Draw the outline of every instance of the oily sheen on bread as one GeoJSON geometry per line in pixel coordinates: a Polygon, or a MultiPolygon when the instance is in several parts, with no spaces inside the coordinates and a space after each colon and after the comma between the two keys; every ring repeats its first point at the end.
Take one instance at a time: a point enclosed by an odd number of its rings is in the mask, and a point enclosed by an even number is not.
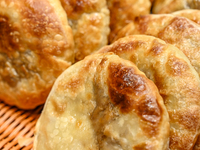
{"type": "Polygon", "coordinates": [[[141,35],[131,35],[120,39],[109,46],[106,46],[97,52],[102,53],[112,52],[124,59],[129,60],[136,64],[137,67],[146,74],[146,76],[154,82],[158,88],[159,91],[164,100],[165,105],[169,114],[170,122],[170,136],[169,147],[171,150],[175,150],[179,149],[184,150],[188,150],[193,148],[199,134],[200,124],[200,81],[199,77],[197,73],[190,63],[188,59],[179,49],[172,45],[166,43],[162,40],[151,36],[141,35]]]}
{"type": "Polygon", "coordinates": [[[138,17],[120,31],[119,32],[115,39],[115,40],[128,35],[138,34],[142,34],[154,36],[159,38],[170,44],[171,44],[177,47],[187,56],[190,61],[192,65],[200,76],[200,48],[199,44],[200,34],[200,25],[199,25],[192,21],[184,17],[178,17],[170,14],[166,14],[154,15],[150,14],[152,15],[146,15],[139,17],[138,17]]]}
{"type": "Polygon", "coordinates": [[[153,13],[169,13],[184,9],[200,9],[200,1],[198,0],[154,0],[154,2],[152,10],[153,13]]]}
{"type": "Polygon", "coordinates": [[[110,31],[109,25],[110,17],[109,11],[106,4],[106,0],[60,0],[61,3],[66,12],[68,17],[69,23],[73,30],[75,46],[75,57],[76,61],[78,61],[82,59],[86,56],[92,53],[102,47],[108,44],[108,35],[110,31]]]}
{"type": "Polygon", "coordinates": [[[169,125],[168,115],[162,99],[158,92],[157,87],[131,62],[120,58],[112,53],[106,54],[94,54],[89,56],[70,67],[57,79],[48,98],[43,111],[36,126],[36,131],[34,145],[34,150],[61,150],[65,149],[88,150],[90,149],[95,150],[127,150],[150,149],[159,150],[166,149],[168,145],[169,125]]]}
{"type": "Polygon", "coordinates": [[[73,37],[72,31],[68,24],[67,17],[59,1],[55,0],[29,1],[31,0],[2,0],[0,3],[0,72],[0,99],[6,103],[11,105],[15,105],[20,108],[27,109],[31,109],[45,102],[47,96],[55,80],[60,74],[74,62],[73,37]]]}
{"type": "MultiPolygon", "coordinates": [[[[191,20],[200,25],[200,10],[194,9],[185,9],[183,10],[177,11],[173,13],[172,14],[176,16],[186,17],[187,18],[191,20]]],[[[192,149],[195,150],[200,150],[200,136],[199,136],[196,143],[195,144],[194,148],[192,149]]]]}
{"type": "Polygon", "coordinates": [[[172,13],[173,15],[187,18],[190,20],[191,20],[200,25],[200,10],[194,9],[183,9],[185,10],[180,10],[172,13]]]}
{"type": "Polygon", "coordinates": [[[136,17],[141,15],[150,14],[151,6],[151,1],[149,0],[107,0],[107,4],[110,11],[110,26],[111,32],[109,36],[109,41],[112,42],[118,31],[123,27],[129,23],[136,17]]]}

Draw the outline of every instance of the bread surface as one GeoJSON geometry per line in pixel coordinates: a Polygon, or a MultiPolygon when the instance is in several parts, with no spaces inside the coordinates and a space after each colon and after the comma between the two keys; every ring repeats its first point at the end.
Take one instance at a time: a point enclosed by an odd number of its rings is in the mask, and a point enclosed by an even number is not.
{"type": "MultiPolygon", "coordinates": [[[[180,10],[172,13],[173,15],[178,16],[185,17],[191,20],[200,25],[200,10],[194,9],[183,9],[185,10],[180,10]]],[[[200,150],[200,137],[198,137],[196,144],[195,142],[195,148],[194,146],[193,150],[200,150]]]]}
{"type": "Polygon", "coordinates": [[[78,61],[82,60],[84,57],[92,53],[102,47],[108,44],[108,36],[110,32],[109,24],[110,22],[110,14],[106,4],[106,0],[60,0],[61,3],[68,17],[69,23],[73,30],[75,46],[75,60],[78,61]]]}
{"type": "Polygon", "coordinates": [[[188,9],[200,9],[200,1],[198,0],[154,0],[153,9],[152,7],[152,12],[157,14],[158,13],[169,13],[174,12],[179,10],[188,9]]]}
{"type": "Polygon", "coordinates": [[[67,68],[74,62],[74,49],[73,34],[71,29],[68,24],[67,17],[59,1],[57,0],[44,0],[40,1],[20,0],[16,1],[12,0],[0,1],[0,75],[0,99],[6,103],[12,105],[25,109],[31,109],[45,102],[47,96],[56,78],[67,68]]]}
{"type": "Polygon", "coordinates": [[[147,77],[153,81],[158,88],[160,95],[162,96],[169,115],[170,121],[170,136],[169,147],[173,150],[177,149],[184,150],[188,150],[193,148],[200,132],[200,103],[199,99],[200,95],[200,81],[199,77],[197,73],[186,56],[178,48],[159,39],[152,36],[142,35],[131,35],[126,37],[125,37],[118,40],[111,45],[103,48],[97,52],[102,53],[113,52],[122,58],[126,60],[132,61],[143,72],[144,72],[147,77]]]}
{"type": "Polygon", "coordinates": [[[141,15],[150,14],[151,5],[151,1],[149,0],[111,0],[107,0],[107,4],[110,11],[110,26],[111,32],[109,36],[109,42],[112,42],[115,36],[120,29],[129,23],[136,17],[141,15]]]}
{"type": "Polygon", "coordinates": [[[146,77],[132,62],[124,60],[113,54],[109,53],[110,54],[94,54],[89,56],[70,67],[57,79],[48,98],[43,111],[36,126],[36,132],[34,146],[35,150],[56,149],[69,149],[86,150],[90,149],[97,150],[119,150],[123,149],[125,150],[152,149],[157,150],[166,149],[168,145],[169,125],[168,115],[161,96],[160,96],[156,87],[153,82],[146,77]]]}
{"type": "Polygon", "coordinates": [[[179,17],[169,14],[162,14],[156,15],[150,14],[152,15],[146,15],[139,17],[135,19],[129,24],[123,28],[119,31],[117,36],[116,36],[115,40],[128,35],[141,34],[145,35],[149,35],[157,37],[163,40],[168,43],[173,45],[177,47],[186,55],[197,72],[200,76],[200,48],[199,44],[200,34],[200,25],[199,25],[192,21],[184,17],[179,17]]]}
{"type": "Polygon", "coordinates": [[[176,16],[188,18],[190,20],[191,20],[200,25],[200,10],[194,9],[183,9],[185,10],[181,10],[171,13],[176,16]]]}

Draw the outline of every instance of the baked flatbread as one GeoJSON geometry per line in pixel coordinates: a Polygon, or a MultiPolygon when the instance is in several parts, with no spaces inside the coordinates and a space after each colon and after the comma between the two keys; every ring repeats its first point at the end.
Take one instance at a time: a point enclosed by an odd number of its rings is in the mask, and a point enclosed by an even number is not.
{"type": "Polygon", "coordinates": [[[55,0],[29,1],[31,0],[7,0],[0,2],[0,75],[0,99],[9,104],[18,106],[20,108],[27,109],[31,109],[45,102],[47,96],[55,80],[60,74],[74,62],[73,36],[72,31],[68,24],[67,17],[59,1],[55,0]]]}
{"type": "Polygon", "coordinates": [[[110,11],[110,26],[111,32],[109,36],[109,41],[112,42],[118,31],[123,27],[129,23],[136,17],[141,15],[150,14],[151,5],[151,1],[149,0],[107,0],[107,4],[110,11]]]}
{"type": "Polygon", "coordinates": [[[75,46],[75,57],[76,61],[78,61],[82,59],[86,56],[96,51],[103,46],[107,45],[108,41],[108,36],[110,32],[109,26],[109,22],[110,18],[109,11],[106,4],[106,0],[60,0],[60,1],[68,16],[69,23],[73,30],[75,46]]]}
{"type": "Polygon", "coordinates": [[[168,115],[162,99],[155,85],[140,71],[137,68],[132,62],[122,59],[111,53],[109,54],[94,54],[86,57],[84,60],[80,61],[69,68],[57,79],[48,98],[43,111],[36,126],[36,131],[34,145],[35,150],[56,150],[70,149],[83,150],[100,150],[130,150],[147,149],[162,150],[166,149],[168,145],[169,125],[168,115]]]}
{"type": "Polygon", "coordinates": [[[200,48],[199,44],[200,36],[200,25],[199,25],[188,19],[184,17],[177,17],[173,15],[167,14],[161,14],[159,15],[146,15],[139,17],[138,17],[120,31],[117,36],[115,40],[121,37],[134,34],[140,34],[151,35],[159,38],[177,47],[187,56],[190,61],[192,65],[200,76],[200,48]]]}
{"type": "Polygon", "coordinates": [[[151,36],[141,35],[133,35],[120,39],[109,46],[102,48],[99,53],[113,52],[118,55],[122,58],[134,62],[138,68],[146,74],[146,76],[154,82],[158,88],[159,91],[164,100],[164,103],[168,111],[170,119],[170,140],[169,145],[170,149],[175,150],[175,149],[188,150],[193,148],[199,134],[200,124],[200,103],[199,99],[200,95],[200,80],[198,75],[190,63],[188,59],[179,49],[172,45],[168,44],[161,40],[157,38],[151,36]]]}
{"type": "MultiPolygon", "coordinates": [[[[185,9],[183,10],[177,11],[173,13],[172,14],[176,16],[180,16],[185,17],[191,20],[200,25],[200,10],[189,9],[185,9]]],[[[195,142],[195,148],[194,146],[193,150],[200,150],[200,137],[198,137],[196,144],[195,142]]]]}
{"type": "Polygon", "coordinates": [[[200,1],[198,0],[154,0],[154,2],[152,10],[153,13],[169,13],[184,9],[200,9],[200,1]]]}
{"type": "Polygon", "coordinates": [[[176,16],[185,17],[191,20],[200,25],[200,10],[192,9],[186,9],[178,11],[171,13],[176,16]]]}

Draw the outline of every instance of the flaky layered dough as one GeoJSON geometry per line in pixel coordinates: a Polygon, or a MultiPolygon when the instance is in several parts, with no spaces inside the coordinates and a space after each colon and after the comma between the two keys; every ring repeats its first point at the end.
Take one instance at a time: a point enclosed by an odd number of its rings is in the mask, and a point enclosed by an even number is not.
{"type": "Polygon", "coordinates": [[[107,0],[107,4],[110,11],[110,26],[111,32],[109,36],[109,41],[112,42],[118,31],[123,27],[129,23],[136,17],[141,15],[150,14],[151,4],[151,0],[107,0]]]}
{"type": "Polygon", "coordinates": [[[154,3],[152,11],[154,13],[169,13],[180,10],[185,9],[200,9],[200,1],[198,0],[154,0],[154,3]]]}
{"type": "Polygon", "coordinates": [[[69,22],[71,27],[72,27],[74,35],[75,47],[75,55],[76,61],[78,61],[82,59],[86,56],[96,51],[103,46],[107,45],[108,41],[108,34],[110,33],[109,24],[110,15],[106,4],[106,0],[60,0],[60,1],[68,16],[69,22]]]}
{"type": "Polygon", "coordinates": [[[93,150],[125,150],[152,149],[157,150],[166,149],[168,145],[169,125],[168,115],[162,99],[155,85],[140,71],[137,68],[132,62],[124,60],[113,54],[94,54],[89,56],[67,69],[56,81],[48,98],[43,111],[36,126],[36,131],[34,145],[35,150],[40,150],[51,149],[56,150],[60,149],[93,150]]]}
{"type": "Polygon", "coordinates": [[[27,109],[31,109],[45,102],[47,96],[54,82],[58,75],[71,65],[74,60],[73,41],[73,36],[72,31],[68,24],[67,17],[59,1],[55,0],[29,1],[31,0],[2,0],[0,3],[0,72],[0,99],[9,104],[18,106],[20,108],[27,109]]]}
{"type": "MultiPolygon", "coordinates": [[[[200,25],[200,10],[189,9],[185,9],[183,10],[177,11],[173,13],[172,14],[176,16],[180,16],[185,17],[191,20],[200,25]]],[[[200,150],[200,136],[199,136],[196,143],[195,144],[195,148],[194,146],[193,150],[200,150]]]]}
{"type": "Polygon", "coordinates": [[[175,16],[185,17],[191,20],[200,25],[200,10],[192,9],[186,9],[178,11],[171,13],[175,16]]]}
{"type": "Polygon", "coordinates": [[[161,40],[157,38],[151,36],[139,35],[133,35],[120,39],[111,45],[103,48],[98,52],[101,53],[113,52],[118,55],[122,58],[134,62],[138,68],[146,74],[146,76],[154,82],[158,88],[160,93],[164,100],[165,105],[168,111],[170,119],[170,149],[188,150],[193,148],[198,136],[200,127],[200,100],[199,102],[200,94],[200,81],[199,77],[197,73],[191,65],[187,57],[177,48],[172,45],[168,44],[161,40]]]}
{"type": "Polygon", "coordinates": [[[173,15],[167,14],[162,14],[160,15],[143,15],[145,16],[138,17],[120,31],[117,36],[115,40],[128,35],[138,34],[142,34],[151,35],[159,38],[163,40],[168,43],[172,44],[180,49],[189,59],[192,65],[200,76],[200,42],[199,44],[200,36],[200,25],[199,25],[192,21],[184,17],[177,17],[173,15]]]}

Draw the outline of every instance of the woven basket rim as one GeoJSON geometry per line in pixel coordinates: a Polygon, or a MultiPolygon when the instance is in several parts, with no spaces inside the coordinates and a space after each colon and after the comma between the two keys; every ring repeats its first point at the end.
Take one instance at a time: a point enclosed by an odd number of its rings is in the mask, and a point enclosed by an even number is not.
{"type": "Polygon", "coordinates": [[[35,127],[37,121],[41,113],[43,106],[39,106],[33,110],[23,110],[18,108],[14,106],[10,106],[6,104],[2,101],[0,99],[0,149],[5,150],[30,150],[33,148],[33,144],[35,127]]]}

